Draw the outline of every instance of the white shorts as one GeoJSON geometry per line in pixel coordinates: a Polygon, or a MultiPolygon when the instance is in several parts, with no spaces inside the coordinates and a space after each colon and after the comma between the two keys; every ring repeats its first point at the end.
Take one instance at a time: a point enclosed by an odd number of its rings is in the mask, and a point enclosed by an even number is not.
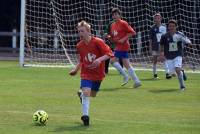
{"type": "Polygon", "coordinates": [[[171,60],[168,60],[166,61],[169,69],[169,73],[171,74],[175,72],[175,68],[178,67],[178,68],[182,68],[182,57],[180,56],[177,57],[171,60]]]}
{"type": "Polygon", "coordinates": [[[159,52],[157,51],[152,51],[152,55],[154,56],[158,56],[159,54],[159,52]]]}

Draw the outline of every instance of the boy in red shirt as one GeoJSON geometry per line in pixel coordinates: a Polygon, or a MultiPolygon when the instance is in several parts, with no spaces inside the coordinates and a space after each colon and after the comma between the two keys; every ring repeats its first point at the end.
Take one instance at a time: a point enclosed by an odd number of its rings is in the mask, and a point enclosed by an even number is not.
{"type": "Polygon", "coordinates": [[[112,16],[114,20],[115,21],[111,24],[109,34],[107,36],[108,39],[112,41],[115,45],[115,50],[114,52],[115,58],[112,58],[111,61],[114,67],[123,75],[124,79],[122,86],[128,83],[129,78],[125,71],[123,69],[118,62],[118,58],[119,60],[121,57],[124,66],[127,70],[133,81],[135,82],[134,87],[135,88],[136,88],[142,85],[136,74],[134,70],[129,61],[128,54],[129,48],[130,50],[130,45],[128,39],[131,37],[136,35],[136,33],[130,25],[125,21],[121,19],[121,11],[117,8],[113,8],[112,11],[112,16]]]}
{"type": "Polygon", "coordinates": [[[81,78],[80,87],[82,91],[80,94],[82,106],[82,111],[83,115],[80,120],[82,120],[84,125],[87,126],[89,125],[89,97],[96,97],[96,95],[99,90],[101,82],[105,76],[104,65],[104,61],[114,56],[110,48],[100,38],[94,37],[91,34],[91,27],[87,22],[83,21],[82,21],[78,23],[78,27],[77,27],[79,35],[81,39],[77,44],[76,48],[79,55],[80,59],[79,63],[75,66],[75,68],[70,71],[70,75],[75,75],[81,67],[81,71],[80,76],[81,78]]]}

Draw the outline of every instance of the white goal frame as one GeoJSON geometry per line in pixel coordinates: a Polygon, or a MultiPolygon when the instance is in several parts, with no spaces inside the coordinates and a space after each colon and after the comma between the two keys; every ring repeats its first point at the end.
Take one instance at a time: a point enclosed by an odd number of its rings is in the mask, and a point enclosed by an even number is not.
{"type": "MultiPolygon", "coordinates": [[[[68,53],[66,47],[64,46],[65,42],[64,37],[68,36],[72,37],[77,36],[77,33],[66,35],[62,32],[62,28],[59,21],[58,11],[53,10],[59,7],[55,7],[54,3],[58,6],[63,6],[59,3],[58,5],[56,0],[49,0],[49,2],[52,6],[52,14],[54,18],[56,30],[52,33],[48,33],[49,34],[45,36],[50,36],[54,38],[54,47],[57,47],[59,41],[63,54],[64,60],[67,60],[67,64],[54,65],[48,64],[27,64],[25,60],[30,60],[31,54],[29,58],[30,59],[26,59],[25,54],[25,48],[27,44],[27,40],[26,37],[27,35],[31,36],[35,36],[34,33],[27,33],[26,20],[27,0],[21,0],[21,12],[20,35],[20,51],[19,62],[21,67],[25,66],[48,67],[62,67],[71,66],[75,65],[77,60],[77,56],[73,49],[73,53],[68,53]]],[[[134,66],[139,68],[146,69],[151,68],[152,66],[151,56],[148,51],[149,51],[147,46],[143,47],[142,44],[148,44],[148,35],[144,35],[144,29],[139,26],[139,28],[136,23],[136,29],[143,29],[141,31],[137,31],[137,35],[129,41],[134,45],[130,53],[130,60],[134,66]],[[146,41],[144,42],[144,37],[146,41]]],[[[152,13],[156,8],[160,8],[156,3],[161,2],[158,0],[151,0],[145,3],[148,9],[144,9],[150,14],[145,16],[144,18],[142,13],[135,17],[132,12],[127,12],[123,13],[127,9],[122,5],[119,4],[127,2],[123,0],[109,0],[113,7],[118,7],[122,9],[122,14],[124,18],[130,22],[130,20],[136,20],[142,21],[148,22],[142,26],[147,25],[149,28],[153,24],[152,13]],[[147,20],[140,20],[141,18],[147,20]]],[[[109,5],[104,5],[105,0],[91,0],[99,4],[99,10],[97,15],[100,20],[96,25],[96,27],[94,30],[96,36],[101,37],[101,32],[106,24],[104,24],[106,20],[102,20],[109,17],[107,14],[106,18],[103,14],[108,12],[106,8],[109,5]]],[[[184,67],[191,70],[200,70],[200,56],[198,48],[196,48],[188,51],[189,55],[185,57],[186,61],[184,67]]],[[[195,37],[192,41],[197,42],[197,36],[200,36],[195,28],[197,24],[197,19],[195,19],[192,25],[193,27],[192,32],[194,33],[187,32],[188,26],[182,30],[186,35],[191,34],[195,37]]],[[[196,8],[197,3],[193,0],[193,5],[189,5],[188,7],[193,7],[195,12],[197,7],[196,8]]],[[[172,16],[167,16],[166,14],[164,21],[165,24],[172,16]]],[[[132,1],[134,2],[139,0],[128,0],[127,3],[133,5],[132,1]]],[[[191,17],[189,13],[186,13],[188,18],[191,19],[192,17],[195,18],[195,14],[191,17]]],[[[144,3],[140,2],[133,6],[139,6],[144,3]]],[[[162,13],[165,7],[164,7],[157,11],[162,13]]],[[[46,33],[37,33],[41,36],[46,33]]],[[[87,4],[91,1],[86,1],[82,0],[87,4]]],[[[194,47],[200,45],[196,43],[194,47]]],[[[135,21],[130,23],[134,25],[135,21]]],[[[169,11],[170,15],[173,11],[169,11]]],[[[87,15],[85,18],[89,20],[87,15]]],[[[169,5],[165,5],[166,7],[171,6],[169,5]]],[[[38,0],[31,0],[34,1],[40,1],[38,0]]],[[[64,0],[57,0],[60,1],[66,1],[64,0]]],[[[110,21],[111,17],[107,20],[110,21]]],[[[130,6],[126,8],[131,8],[130,6]]],[[[74,43],[70,45],[75,45],[74,43]]],[[[77,2],[76,0],[73,2],[77,2]]],[[[189,2],[188,0],[185,2],[189,2]]],[[[163,0],[166,1],[168,0],[163,0]]],[[[198,4],[199,5],[200,1],[198,4]]]]}

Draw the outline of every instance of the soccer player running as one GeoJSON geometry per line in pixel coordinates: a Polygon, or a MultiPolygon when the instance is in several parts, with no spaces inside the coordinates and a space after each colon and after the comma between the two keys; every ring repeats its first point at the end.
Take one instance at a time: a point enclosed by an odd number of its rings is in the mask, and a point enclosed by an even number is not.
{"type": "MultiPolygon", "coordinates": [[[[153,57],[153,77],[154,79],[158,79],[159,78],[157,74],[157,64],[159,55],[160,43],[161,36],[166,33],[166,26],[161,23],[162,19],[162,17],[160,13],[156,13],[155,15],[154,13],[153,19],[155,24],[152,26],[149,32],[150,38],[149,42],[150,48],[151,53],[153,57]]],[[[169,71],[168,66],[166,62],[166,60],[164,60],[164,67],[166,74],[166,79],[170,79],[171,77],[171,75],[169,75],[169,71]]]]}
{"type": "Polygon", "coordinates": [[[161,58],[165,56],[167,60],[167,63],[169,67],[169,72],[172,73],[175,71],[177,75],[179,81],[180,89],[183,90],[185,89],[185,86],[183,78],[182,65],[183,48],[183,44],[189,44],[187,45],[191,46],[191,41],[182,33],[178,31],[177,30],[177,22],[174,20],[169,20],[168,25],[168,29],[169,31],[161,37],[161,42],[160,40],[161,48],[161,52],[160,54],[161,58]]]}
{"type": "Polygon", "coordinates": [[[122,76],[123,74],[124,80],[122,86],[128,83],[129,79],[128,75],[126,73],[118,62],[118,59],[121,58],[124,66],[128,71],[129,74],[134,82],[135,82],[134,87],[135,88],[136,88],[142,85],[136,74],[133,68],[130,64],[128,54],[129,48],[130,50],[130,45],[128,39],[133,36],[137,34],[136,33],[130,25],[125,21],[121,19],[121,11],[117,8],[113,8],[112,11],[112,17],[114,21],[111,25],[110,28],[109,33],[111,33],[107,35],[107,38],[115,44],[115,48],[114,52],[115,58],[113,58],[112,57],[111,62],[115,68],[119,71],[122,76]]]}
{"type": "Polygon", "coordinates": [[[81,39],[77,44],[76,48],[80,58],[79,62],[75,67],[75,68],[71,70],[69,74],[72,75],[76,75],[76,74],[81,67],[80,78],[81,76],[80,87],[82,92],[78,92],[79,96],[81,100],[82,108],[82,114],[81,121],[82,119],[84,125],[87,126],[89,125],[89,104],[90,102],[89,97],[96,97],[97,93],[99,90],[101,82],[105,76],[104,67],[104,61],[114,56],[111,50],[104,42],[104,41],[99,38],[95,37],[91,35],[91,27],[87,22],[83,21],[79,22],[77,27],[79,35],[81,39]]]}
{"type": "MultiPolygon", "coordinates": [[[[104,30],[105,31],[102,31],[103,36],[106,38],[107,35],[110,34],[109,31],[111,24],[115,21],[112,20],[106,27],[104,30]]],[[[107,75],[109,71],[109,67],[110,59],[107,59],[105,62],[105,72],[107,75]]],[[[113,42],[111,42],[108,40],[106,40],[107,43],[113,52],[115,46],[113,42]]],[[[123,65],[121,57],[119,60],[119,63],[123,69],[123,65]]]]}

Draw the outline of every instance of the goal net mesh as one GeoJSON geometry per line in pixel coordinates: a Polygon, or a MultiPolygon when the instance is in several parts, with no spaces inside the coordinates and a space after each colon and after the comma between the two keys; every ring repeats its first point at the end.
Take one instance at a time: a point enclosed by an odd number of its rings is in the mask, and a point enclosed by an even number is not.
{"type": "Polygon", "coordinates": [[[152,63],[152,57],[149,51],[149,32],[150,28],[153,24],[153,16],[155,12],[159,12],[163,17],[162,22],[166,24],[170,18],[178,21],[178,30],[184,33],[187,37],[191,39],[193,46],[192,48],[185,46],[183,62],[185,68],[195,69],[199,70],[200,64],[200,8],[200,2],[196,0],[153,0],[77,0],[26,0],[25,11],[25,24],[24,53],[24,66],[67,66],[76,64],[78,59],[75,47],[79,39],[76,27],[78,22],[85,20],[91,24],[92,28],[92,34],[101,38],[102,38],[102,32],[112,19],[111,12],[112,7],[118,7],[122,12],[123,19],[125,19],[136,31],[138,34],[130,39],[131,48],[129,52],[130,60],[134,66],[145,68],[150,68],[152,63]]]}

